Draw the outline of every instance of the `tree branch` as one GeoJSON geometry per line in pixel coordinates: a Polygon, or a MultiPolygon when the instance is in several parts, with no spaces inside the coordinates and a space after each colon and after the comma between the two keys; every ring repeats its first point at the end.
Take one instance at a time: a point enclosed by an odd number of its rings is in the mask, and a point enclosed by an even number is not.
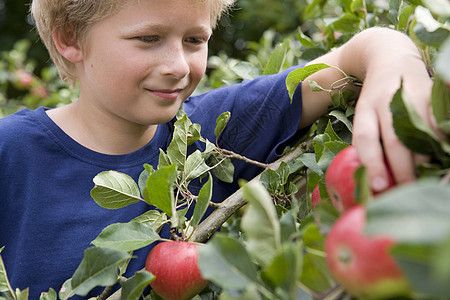
{"type": "MultiPolygon", "coordinates": [[[[196,242],[203,242],[207,240],[235,213],[247,202],[243,198],[242,189],[239,189],[234,193],[222,202],[217,204],[217,209],[210,214],[207,218],[200,223],[196,229],[194,240],[196,242]]],[[[268,165],[269,169],[277,170],[282,161],[288,163],[293,161],[301,155],[301,154],[312,151],[312,139],[310,139],[300,144],[282,157],[276,161],[268,165]]],[[[260,179],[261,174],[260,174],[250,181],[256,181],[260,179]]],[[[305,179],[301,180],[305,182],[305,179]]]]}
{"type": "MultiPolygon", "coordinates": [[[[216,204],[216,210],[211,213],[207,218],[198,225],[195,232],[194,242],[203,242],[207,240],[235,213],[247,202],[243,198],[242,189],[239,189],[234,193],[222,202],[216,204]]],[[[313,151],[312,144],[312,139],[308,139],[308,140],[298,145],[278,160],[266,166],[273,170],[277,170],[282,162],[288,163],[293,161],[301,155],[305,153],[313,151]]],[[[119,289],[106,300],[121,300],[121,289],[119,289]]],[[[299,185],[306,183],[306,178],[301,178],[299,185]]],[[[260,174],[250,181],[255,181],[260,179],[261,174],[260,174]]]]}

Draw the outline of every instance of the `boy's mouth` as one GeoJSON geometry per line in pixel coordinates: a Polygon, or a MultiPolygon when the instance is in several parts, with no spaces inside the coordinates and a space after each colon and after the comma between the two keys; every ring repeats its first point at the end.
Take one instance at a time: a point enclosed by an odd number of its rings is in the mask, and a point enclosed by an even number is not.
{"type": "Polygon", "coordinates": [[[167,99],[177,99],[180,94],[182,90],[183,89],[169,90],[152,90],[148,89],[148,91],[152,93],[154,95],[160,98],[167,99]]]}

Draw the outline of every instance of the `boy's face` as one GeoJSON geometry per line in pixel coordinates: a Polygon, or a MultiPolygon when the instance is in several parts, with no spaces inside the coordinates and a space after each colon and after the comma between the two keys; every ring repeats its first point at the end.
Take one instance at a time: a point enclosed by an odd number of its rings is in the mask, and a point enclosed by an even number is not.
{"type": "Polygon", "coordinates": [[[89,32],[84,44],[83,59],[77,66],[81,89],[80,102],[88,103],[95,109],[114,118],[141,125],[162,124],[172,119],[181,104],[195,89],[205,72],[207,59],[207,43],[211,34],[209,1],[202,2],[195,0],[130,0],[118,13],[95,24],[89,32]]]}

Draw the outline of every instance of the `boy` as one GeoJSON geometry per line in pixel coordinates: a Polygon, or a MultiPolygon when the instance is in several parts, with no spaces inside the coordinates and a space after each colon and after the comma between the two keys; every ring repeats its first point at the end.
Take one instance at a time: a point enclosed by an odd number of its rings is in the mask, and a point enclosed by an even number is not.
{"type": "MultiPolygon", "coordinates": [[[[207,42],[222,11],[232,4],[232,0],[83,0],[33,0],[32,10],[39,32],[60,72],[62,78],[71,83],[80,82],[80,97],[76,102],[56,109],[40,108],[34,111],[25,110],[0,120],[0,151],[2,166],[0,170],[0,246],[6,246],[2,253],[12,286],[22,289],[30,286],[30,299],[37,299],[39,294],[51,287],[58,291],[65,279],[70,278],[83,256],[83,252],[104,227],[114,222],[126,222],[148,209],[147,204],[135,204],[116,211],[110,211],[97,206],[90,196],[93,177],[104,170],[115,170],[131,175],[136,181],[143,168],[143,163],[148,163],[156,167],[160,148],[166,149],[171,139],[172,120],[181,104],[193,122],[201,123],[203,136],[213,141],[214,121],[220,113],[230,110],[232,117],[221,138],[221,146],[261,162],[269,162],[278,158],[283,146],[297,138],[300,131],[326,112],[331,101],[327,93],[312,92],[307,85],[299,86],[290,105],[285,84],[287,71],[189,98],[205,72],[207,57],[207,42]]],[[[386,173],[380,139],[389,146],[386,154],[397,183],[414,180],[413,164],[422,159],[404,148],[395,138],[388,104],[403,77],[406,90],[422,117],[430,124],[429,99],[432,82],[414,44],[402,34],[385,29],[372,29],[359,34],[345,45],[311,63],[326,62],[364,80],[355,114],[353,140],[364,164],[368,167],[372,187],[378,190],[386,189],[386,173]]],[[[213,201],[220,202],[237,188],[237,184],[226,184],[215,180],[213,201]]],[[[328,68],[310,77],[323,86],[328,86],[342,75],[328,68]]],[[[235,162],[235,178],[251,179],[260,172],[258,168],[235,162]]],[[[130,264],[130,273],[141,269],[148,249],[143,249],[130,264]]]]}

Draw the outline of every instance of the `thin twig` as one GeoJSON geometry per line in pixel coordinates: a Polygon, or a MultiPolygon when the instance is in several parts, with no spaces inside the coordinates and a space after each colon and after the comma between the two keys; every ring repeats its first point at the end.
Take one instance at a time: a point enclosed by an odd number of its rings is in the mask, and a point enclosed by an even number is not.
{"type": "Polygon", "coordinates": [[[113,289],[113,286],[109,286],[107,287],[106,287],[103,291],[97,298],[97,300],[103,300],[107,299],[113,289]]]}
{"type": "Polygon", "coordinates": [[[250,164],[252,164],[260,167],[264,169],[268,168],[269,166],[269,164],[265,164],[248,158],[238,154],[232,151],[224,149],[220,149],[220,147],[218,150],[223,156],[228,158],[232,158],[244,161],[250,164]]]}
{"type": "MultiPolygon", "coordinates": [[[[207,240],[235,213],[243,206],[247,203],[246,202],[243,197],[242,189],[239,189],[234,193],[222,202],[217,204],[218,208],[213,212],[204,220],[198,225],[194,239],[195,242],[203,242],[207,240]]],[[[276,171],[282,162],[292,162],[302,154],[311,151],[312,139],[300,144],[275,162],[268,165],[267,167],[276,171]]],[[[261,174],[260,174],[250,181],[259,181],[261,174]]]]}

